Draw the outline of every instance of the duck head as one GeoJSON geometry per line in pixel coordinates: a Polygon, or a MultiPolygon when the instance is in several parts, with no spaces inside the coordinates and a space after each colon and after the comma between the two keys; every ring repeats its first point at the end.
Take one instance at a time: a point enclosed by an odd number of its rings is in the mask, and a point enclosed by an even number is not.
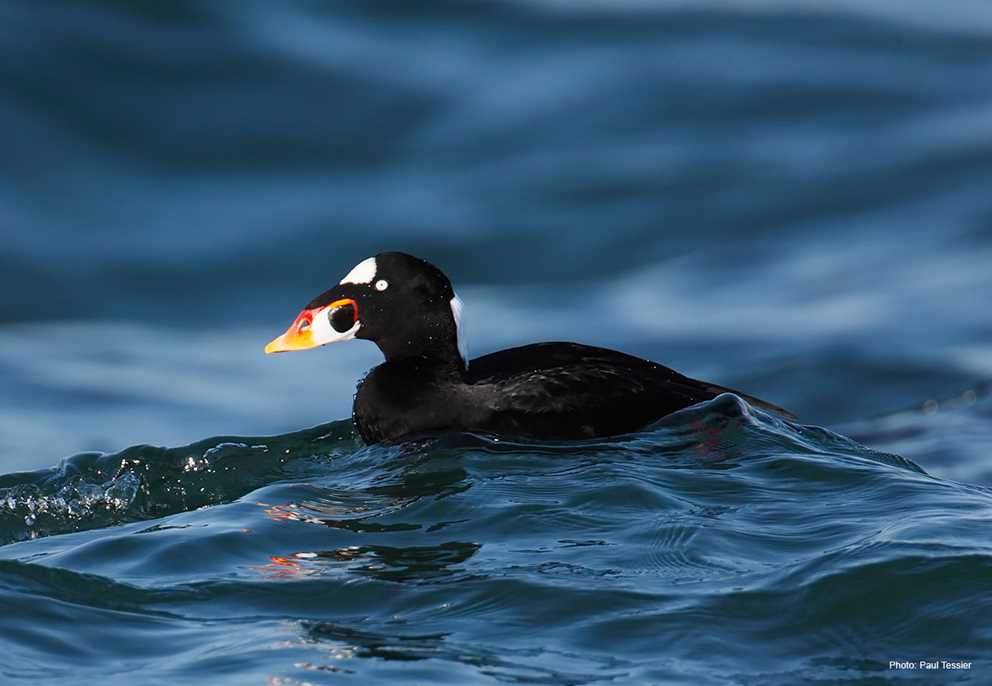
{"type": "Polygon", "coordinates": [[[461,324],[462,305],[449,280],[439,269],[425,260],[400,252],[385,252],[361,261],[334,287],[313,298],[297,316],[288,329],[264,347],[266,353],[298,351],[354,339],[367,339],[377,344],[387,361],[422,356],[453,361],[465,368],[468,362],[461,324]]]}

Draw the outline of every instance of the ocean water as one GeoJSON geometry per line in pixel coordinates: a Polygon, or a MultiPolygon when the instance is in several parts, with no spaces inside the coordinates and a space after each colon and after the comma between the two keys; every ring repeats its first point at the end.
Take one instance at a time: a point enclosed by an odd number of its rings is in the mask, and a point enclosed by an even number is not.
{"type": "Polygon", "coordinates": [[[0,3],[0,682],[301,685],[309,683],[987,683],[992,677],[992,459],[992,326],[987,313],[992,271],[992,15],[988,3],[816,2],[516,2],[496,3],[130,2],[0,3]],[[789,407],[800,420],[786,423],[727,395],[663,419],[637,434],[579,443],[525,445],[507,437],[454,435],[395,446],[362,446],[347,421],[356,380],[381,357],[365,342],[268,357],[261,350],[308,302],[368,255],[397,248],[428,258],[449,274],[464,301],[472,355],[539,340],[574,340],[628,351],[789,407]],[[968,660],[970,670],[890,670],[889,661],[968,660]]]}
{"type": "Polygon", "coordinates": [[[787,424],[726,395],[663,419],[644,433],[590,442],[534,445],[466,434],[391,447],[361,446],[346,421],[270,438],[217,438],[175,450],[140,446],[112,455],[80,454],[52,469],[0,480],[0,531],[8,544],[0,548],[0,573],[6,610],[0,617],[8,678],[47,683],[60,680],[165,683],[198,677],[211,683],[431,682],[592,683],[795,683],[811,679],[829,682],[886,677],[889,660],[935,656],[979,662],[989,654],[988,618],[992,612],[992,491],[935,477],[904,457],[872,450],[824,429],[787,424]]]}

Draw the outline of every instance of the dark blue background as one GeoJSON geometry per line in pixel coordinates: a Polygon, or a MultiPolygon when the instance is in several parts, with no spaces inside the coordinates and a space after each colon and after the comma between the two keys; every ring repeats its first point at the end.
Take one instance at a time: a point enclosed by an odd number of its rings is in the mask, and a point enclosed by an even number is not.
{"type": "Polygon", "coordinates": [[[0,1],[0,683],[337,685],[342,683],[757,684],[990,681],[992,418],[992,324],[992,6],[985,0],[941,2],[543,0],[496,2],[0,1]],[[792,408],[804,424],[787,424],[723,395],[632,435],[562,446],[462,435],[400,446],[362,446],[348,420],[355,381],[381,357],[366,341],[278,357],[261,352],[313,296],[335,283],[358,261],[383,250],[405,250],[432,260],[450,275],[463,298],[473,354],[538,340],[576,340],[626,350],[792,408]],[[969,671],[892,671],[890,660],[972,660],[969,671]]]}
{"type": "Polygon", "coordinates": [[[976,387],[992,372],[987,301],[992,279],[992,11],[982,2],[907,6],[902,3],[675,4],[583,2],[441,3],[418,9],[406,3],[22,2],[0,5],[0,228],[0,462],[8,469],[47,466],[66,453],[146,442],[176,444],[212,434],[281,432],[348,414],[354,382],[379,356],[367,343],[272,359],[260,350],[306,303],[369,254],[397,248],[431,259],[450,275],[466,300],[473,353],[541,339],[572,339],[622,348],[700,376],[753,391],[795,409],[806,422],[837,426],[939,401],[976,387]]]}

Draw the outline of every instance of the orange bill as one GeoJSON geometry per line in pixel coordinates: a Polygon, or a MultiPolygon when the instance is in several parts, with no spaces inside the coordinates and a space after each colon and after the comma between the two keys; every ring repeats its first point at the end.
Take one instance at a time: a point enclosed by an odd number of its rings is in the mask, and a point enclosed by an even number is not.
{"type": "Polygon", "coordinates": [[[304,309],[285,332],[270,342],[265,347],[265,353],[272,353],[305,350],[341,340],[346,340],[353,337],[354,331],[342,333],[335,331],[328,322],[328,314],[339,308],[347,305],[353,308],[355,323],[357,328],[357,303],[351,297],[332,302],[326,306],[310,309],[304,309]]]}

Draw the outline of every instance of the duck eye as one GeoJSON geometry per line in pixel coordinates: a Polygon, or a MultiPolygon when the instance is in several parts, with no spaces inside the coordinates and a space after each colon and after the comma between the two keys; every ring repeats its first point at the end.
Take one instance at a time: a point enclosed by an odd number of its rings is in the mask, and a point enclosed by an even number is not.
{"type": "Polygon", "coordinates": [[[386,280],[381,279],[375,282],[375,287],[377,291],[383,291],[387,289],[389,284],[386,280]]]}

